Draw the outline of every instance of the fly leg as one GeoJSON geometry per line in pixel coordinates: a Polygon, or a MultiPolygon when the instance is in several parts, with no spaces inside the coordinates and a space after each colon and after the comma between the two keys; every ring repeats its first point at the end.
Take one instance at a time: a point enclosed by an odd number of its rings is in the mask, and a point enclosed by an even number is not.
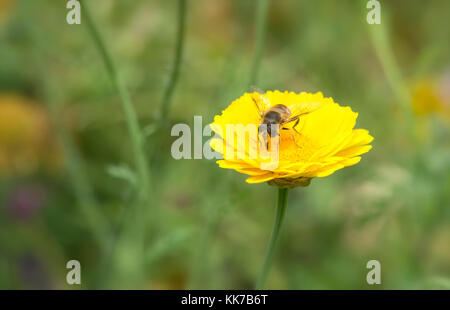
{"type": "Polygon", "coordinates": [[[294,128],[298,125],[300,119],[299,118],[298,116],[293,118],[292,119],[287,121],[285,124],[290,122],[295,121],[295,124],[290,128],[283,127],[282,129],[285,130],[290,130],[291,136],[293,140],[297,147],[301,147],[297,142],[295,138],[295,136],[293,132],[294,130],[297,134],[301,134],[294,128]]]}

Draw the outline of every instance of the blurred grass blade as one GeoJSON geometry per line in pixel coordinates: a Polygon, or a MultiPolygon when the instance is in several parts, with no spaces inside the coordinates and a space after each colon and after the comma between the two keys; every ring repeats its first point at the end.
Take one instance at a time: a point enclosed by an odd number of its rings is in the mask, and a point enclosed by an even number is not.
{"type": "Polygon", "coordinates": [[[258,0],[256,20],[256,39],[255,43],[253,59],[250,74],[250,78],[248,86],[257,85],[258,81],[258,76],[263,50],[265,45],[267,26],[267,18],[269,3],[270,0],[258,0]]]}
{"type": "Polygon", "coordinates": [[[178,0],[178,15],[177,19],[178,23],[177,28],[176,42],[174,60],[173,66],[169,81],[165,90],[161,108],[160,123],[162,123],[167,119],[170,108],[172,98],[179,76],[184,47],[185,31],[187,5],[186,0],[178,0]]]}
{"type": "MultiPolygon", "coordinates": [[[[109,76],[120,97],[124,112],[127,126],[131,142],[135,165],[139,178],[137,201],[129,211],[125,225],[113,252],[114,266],[111,281],[122,281],[126,279],[133,283],[133,287],[141,287],[145,281],[144,272],[144,254],[146,226],[145,222],[147,210],[146,206],[150,203],[150,186],[149,167],[144,149],[144,138],[140,128],[135,110],[132,104],[130,95],[125,85],[93,20],[85,1],[81,0],[84,21],[102,58],[109,76]]],[[[157,222],[156,215],[154,215],[154,222],[157,222]]]]}
{"type": "Polygon", "coordinates": [[[388,83],[394,94],[406,120],[407,132],[411,133],[414,120],[414,117],[411,106],[411,97],[409,92],[404,83],[398,63],[389,42],[388,30],[389,20],[387,12],[381,24],[368,25],[371,38],[376,54],[378,57],[385,75],[388,83]]]}
{"type": "Polygon", "coordinates": [[[81,0],[82,5],[83,15],[89,31],[103,60],[109,76],[121,99],[129,133],[132,144],[135,163],[139,176],[139,182],[140,186],[139,193],[139,199],[140,203],[144,202],[148,202],[148,193],[150,185],[149,169],[143,145],[143,138],[135,110],[132,104],[130,95],[112,59],[94,22],[91,16],[88,8],[84,0],[81,0]]]}

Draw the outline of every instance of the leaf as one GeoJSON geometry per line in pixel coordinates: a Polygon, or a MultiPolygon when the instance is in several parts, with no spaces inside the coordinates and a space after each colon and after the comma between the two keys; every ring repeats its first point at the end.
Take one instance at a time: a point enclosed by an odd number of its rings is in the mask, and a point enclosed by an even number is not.
{"type": "Polygon", "coordinates": [[[113,177],[124,180],[133,185],[137,185],[137,178],[135,172],[133,171],[128,167],[124,165],[112,165],[107,167],[107,173],[113,177]]]}
{"type": "Polygon", "coordinates": [[[185,229],[178,229],[162,237],[155,242],[150,248],[147,253],[147,262],[150,264],[156,261],[165,255],[172,250],[176,248],[188,238],[192,231],[185,229]]]}
{"type": "Polygon", "coordinates": [[[155,124],[149,124],[143,128],[142,132],[145,137],[149,137],[155,134],[158,130],[158,126],[155,124]]]}

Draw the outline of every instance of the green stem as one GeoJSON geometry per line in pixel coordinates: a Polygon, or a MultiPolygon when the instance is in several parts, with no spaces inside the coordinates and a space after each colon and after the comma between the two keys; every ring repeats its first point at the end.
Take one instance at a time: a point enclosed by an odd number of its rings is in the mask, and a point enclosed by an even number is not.
{"type": "Polygon", "coordinates": [[[408,132],[411,132],[411,128],[413,124],[414,118],[410,104],[411,98],[407,88],[404,83],[398,63],[389,43],[389,38],[387,32],[388,17],[386,15],[385,21],[378,25],[369,25],[370,29],[369,30],[375,51],[380,62],[388,83],[397,99],[397,101],[406,119],[408,132]]]}
{"type": "MultiPolygon", "coordinates": [[[[150,203],[151,191],[149,172],[149,167],[144,149],[144,137],[140,128],[135,110],[132,104],[130,95],[117,69],[93,20],[85,1],[80,0],[83,14],[82,17],[86,24],[90,34],[102,58],[109,76],[120,97],[131,142],[135,165],[139,179],[137,200],[127,217],[126,225],[120,235],[110,254],[113,255],[113,252],[128,253],[133,260],[125,263],[134,267],[132,269],[124,268],[125,264],[123,260],[124,255],[115,255],[116,258],[114,272],[111,273],[113,279],[118,276],[121,282],[123,274],[128,279],[137,284],[132,287],[141,287],[145,280],[145,276],[142,272],[144,264],[144,258],[146,223],[145,222],[147,210],[145,206],[150,203]]],[[[110,266],[112,256],[106,259],[105,265],[110,266]]],[[[155,218],[152,221],[157,222],[155,218]]]]}
{"type": "Polygon", "coordinates": [[[283,221],[287,204],[288,196],[288,188],[278,188],[278,200],[277,211],[275,220],[270,241],[266,254],[264,261],[264,264],[256,284],[255,289],[263,289],[271,267],[273,263],[274,256],[275,250],[277,246],[280,231],[283,221]]]}
{"type": "Polygon", "coordinates": [[[89,31],[98,49],[106,67],[109,76],[121,99],[133,150],[134,158],[137,171],[140,181],[139,200],[141,203],[148,200],[148,193],[150,181],[149,174],[149,169],[143,145],[143,136],[140,129],[136,113],[132,104],[131,101],[130,95],[111,57],[95,24],[84,0],[79,1],[82,5],[83,17],[86,22],[89,31]]]}
{"type": "Polygon", "coordinates": [[[256,85],[258,81],[258,75],[263,51],[265,44],[266,33],[267,25],[267,15],[269,4],[269,0],[258,0],[257,15],[256,28],[256,36],[255,47],[252,65],[251,69],[250,74],[249,86],[256,85]]]}
{"type": "Polygon", "coordinates": [[[180,67],[181,62],[184,48],[185,28],[186,20],[186,0],[178,0],[178,23],[176,39],[176,43],[173,68],[170,77],[169,81],[165,90],[161,108],[160,122],[163,123],[167,119],[171,102],[172,97],[179,77],[180,67]]]}

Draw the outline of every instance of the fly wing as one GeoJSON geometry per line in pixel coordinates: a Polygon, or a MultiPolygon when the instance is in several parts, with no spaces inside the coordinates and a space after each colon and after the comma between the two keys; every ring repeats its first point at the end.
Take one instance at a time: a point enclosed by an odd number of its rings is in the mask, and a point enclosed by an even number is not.
{"type": "Polygon", "coordinates": [[[255,92],[260,94],[263,95],[264,93],[264,91],[260,88],[254,85],[251,85],[249,89],[251,93],[255,92]]]}
{"type": "Polygon", "coordinates": [[[270,102],[264,95],[264,91],[263,91],[259,88],[256,86],[250,86],[250,95],[256,105],[261,116],[268,110],[270,106],[270,102]]]}
{"type": "Polygon", "coordinates": [[[310,113],[322,107],[322,103],[320,102],[301,102],[303,103],[299,103],[291,105],[289,107],[291,114],[291,119],[300,116],[304,114],[310,113]]]}
{"type": "Polygon", "coordinates": [[[291,114],[289,120],[288,120],[284,123],[284,127],[287,128],[293,128],[298,122],[301,115],[304,115],[315,111],[321,107],[323,103],[317,102],[303,102],[301,103],[293,104],[289,106],[289,107],[291,114]]]}

